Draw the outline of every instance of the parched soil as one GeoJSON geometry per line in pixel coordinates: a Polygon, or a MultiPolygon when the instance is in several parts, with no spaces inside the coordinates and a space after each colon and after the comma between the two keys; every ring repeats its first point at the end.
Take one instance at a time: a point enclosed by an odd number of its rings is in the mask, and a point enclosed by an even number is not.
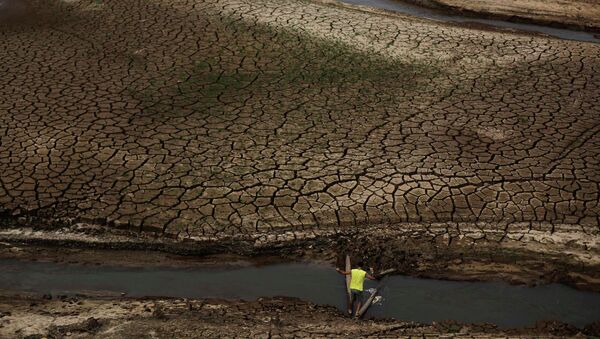
{"type": "Polygon", "coordinates": [[[15,295],[0,293],[0,338],[92,338],[132,338],[137,337],[170,338],[340,338],[348,336],[366,338],[483,338],[511,337],[532,338],[552,338],[579,335],[597,335],[598,326],[594,324],[582,329],[555,322],[541,322],[532,327],[519,329],[501,330],[490,324],[465,324],[450,322],[423,324],[393,320],[376,320],[356,321],[346,317],[334,307],[320,306],[290,298],[270,298],[249,302],[214,300],[161,299],[135,299],[104,296],[86,297],[15,295]]]}
{"type": "Polygon", "coordinates": [[[501,1],[489,0],[405,0],[408,2],[436,9],[448,11],[454,13],[460,13],[473,16],[494,18],[527,23],[533,23],[558,27],[571,28],[600,33],[600,3],[596,0],[560,0],[556,1],[538,0],[529,0],[525,1],[515,0],[505,0],[501,1]]]}
{"type": "Polygon", "coordinates": [[[151,250],[197,256],[312,258],[334,262],[346,253],[366,259],[371,266],[397,268],[400,273],[457,279],[499,279],[521,283],[564,282],[582,289],[600,290],[600,123],[600,45],[497,31],[483,31],[398,15],[370,12],[320,2],[277,0],[110,0],[32,0],[11,9],[10,20],[0,21],[0,233],[4,256],[33,256],[35,246],[83,249],[151,250]]]}

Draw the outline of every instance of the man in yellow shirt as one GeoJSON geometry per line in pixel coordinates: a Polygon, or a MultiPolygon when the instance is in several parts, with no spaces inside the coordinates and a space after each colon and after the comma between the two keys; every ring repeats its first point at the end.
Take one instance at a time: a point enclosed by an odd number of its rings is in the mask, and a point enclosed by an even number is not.
{"type": "Polygon", "coordinates": [[[377,279],[362,269],[363,263],[359,262],[356,268],[352,269],[350,272],[346,271],[336,268],[336,271],[344,275],[351,275],[351,279],[350,286],[351,294],[350,307],[348,311],[351,315],[354,308],[354,302],[357,301],[357,306],[355,309],[355,315],[361,307],[363,296],[363,286],[365,277],[371,280],[375,280],[377,279]]]}

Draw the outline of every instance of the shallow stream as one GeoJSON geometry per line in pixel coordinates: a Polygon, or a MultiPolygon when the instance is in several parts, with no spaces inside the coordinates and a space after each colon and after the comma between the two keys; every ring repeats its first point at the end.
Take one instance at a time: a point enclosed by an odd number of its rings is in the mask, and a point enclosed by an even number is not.
{"type": "MultiPolygon", "coordinates": [[[[54,295],[110,291],[134,297],[155,296],[197,298],[220,298],[252,300],[261,297],[284,296],[295,297],[321,304],[334,305],[342,311],[345,307],[345,295],[344,278],[330,266],[300,263],[220,268],[136,268],[21,261],[10,259],[0,260],[0,289],[50,293],[54,295]]],[[[452,320],[463,322],[490,322],[502,327],[516,327],[532,325],[539,320],[557,320],[569,323],[580,327],[600,319],[600,294],[580,291],[558,284],[536,287],[514,286],[503,283],[475,282],[458,282],[415,278],[402,276],[392,276],[383,279],[382,300],[369,309],[367,317],[383,317],[428,323],[433,321],[452,320]]],[[[377,286],[377,282],[367,281],[366,288],[377,286]]]]}

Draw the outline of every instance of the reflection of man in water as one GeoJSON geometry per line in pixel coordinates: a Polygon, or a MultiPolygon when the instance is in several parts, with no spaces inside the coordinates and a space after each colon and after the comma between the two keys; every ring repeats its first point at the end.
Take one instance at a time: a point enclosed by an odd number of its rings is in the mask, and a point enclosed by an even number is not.
{"type": "Polygon", "coordinates": [[[350,287],[351,295],[350,306],[348,310],[348,314],[352,314],[352,310],[354,309],[354,302],[357,301],[357,305],[355,309],[355,314],[359,311],[363,300],[363,286],[365,277],[371,280],[375,280],[377,279],[362,269],[363,263],[359,262],[356,268],[353,269],[349,272],[336,268],[336,271],[344,275],[351,275],[351,280],[350,287]]]}

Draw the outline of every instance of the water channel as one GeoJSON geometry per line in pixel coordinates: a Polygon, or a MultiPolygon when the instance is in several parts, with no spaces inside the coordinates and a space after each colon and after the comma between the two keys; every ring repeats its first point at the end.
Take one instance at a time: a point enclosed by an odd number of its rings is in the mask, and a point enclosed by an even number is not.
{"type": "MultiPolygon", "coordinates": [[[[220,268],[135,268],[23,261],[5,259],[0,261],[0,289],[48,293],[54,295],[101,291],[124,293],[131,297],[154,296],[198,298],[219,298],[253,300],[260,297],[284,296],[301,298],[319,304],[333,305],[343,310],[345,306],[344,278],[327,265],[299,263],[220,268]]],[[[427,323],[434,321],[453,320],[464,322],[487,322],[503,327],[516,327],[532,325],[539,320],[557,320],[580,326],[600,320],[600,294],[575,290],[566,286],[554,284],[537,287],[514,286],[503,283],[477,282],[460,282],[415,278],[403,276],[391,276],[383,279],[382,300],[369,309],[367,317],[390,318],[427,323]]],[[[377,282],[368,281],[366,288],[377,286],[377,282]]]]}

